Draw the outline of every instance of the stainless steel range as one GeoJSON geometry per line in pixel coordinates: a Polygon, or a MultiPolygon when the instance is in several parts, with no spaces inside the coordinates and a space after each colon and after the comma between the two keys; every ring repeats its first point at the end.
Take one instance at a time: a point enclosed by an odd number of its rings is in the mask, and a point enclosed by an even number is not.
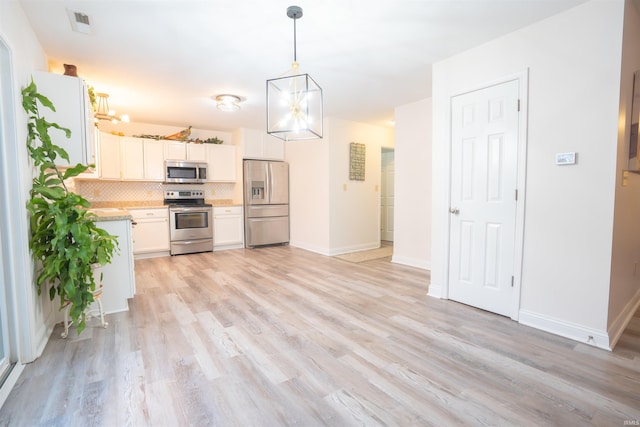
{"type": "Polygon", "coordinates": [[[204,202],[204,192],[200,190],[165,190],[164,204],[169,206],[170,222],[170,254],[174,255],[213,251],[213,223],[212,206],[204,202]]]}

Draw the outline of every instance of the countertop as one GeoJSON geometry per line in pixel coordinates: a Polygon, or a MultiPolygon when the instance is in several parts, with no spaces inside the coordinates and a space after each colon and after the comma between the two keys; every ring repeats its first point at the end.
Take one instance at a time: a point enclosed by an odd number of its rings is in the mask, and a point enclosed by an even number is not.
{"type": "Polygon", "coordinates": [[[88,211],[98,215],[98,221],[113,221],[128,220],[132,220],[132,215],[128,211],[123,209],[109,208],[93,208],[88,211]]]}
{"type": "MultiPolygon", "coordinates": [[[[90,211],[96,214],[100,221],[132,220],[132,216],[129,210],[140,209],[167,208],[162,200],[152,200],[148,201],[118,201],[92,202],[90,211]]],[[[242,206],[242,203],[235,202],[230,199],[217,199],[213,200],[205,200],[205,202],[210,204],[215,207],[229,207],[242,206]]]]}

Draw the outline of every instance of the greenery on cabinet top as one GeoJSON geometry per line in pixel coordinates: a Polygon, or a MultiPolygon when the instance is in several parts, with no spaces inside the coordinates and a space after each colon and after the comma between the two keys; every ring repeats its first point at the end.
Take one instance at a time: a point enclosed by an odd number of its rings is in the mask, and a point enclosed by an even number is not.
{"type": "MultiPolygon", "coordinates": [[[[181,142],[189,143],[202,144],[223,144],[223,140],[216,137],[208,138],[203,140],[199,138],[193,139],[187,139],[181,142]]],[[[167,137],[160,135],[141,134],[139,135],[134,135],[132,137],[158,140],[163,140],[167,137]]],[[[119,136],[124,136],[123,134],[119,136]]]]}

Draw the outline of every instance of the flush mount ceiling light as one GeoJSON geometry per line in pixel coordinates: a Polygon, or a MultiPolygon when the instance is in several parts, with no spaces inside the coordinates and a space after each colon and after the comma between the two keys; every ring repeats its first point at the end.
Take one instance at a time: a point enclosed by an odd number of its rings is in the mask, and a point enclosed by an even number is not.
{"type": "Polygon", "coordinates": [[[124,122],[129,122],[129,117],[126,115],[119,116],[115,114],[115,111],[110,109],[108,102],[109,95],[104,93],[96,93],[97,99],[97,110],[94,116],[96,121],[101,120],[108,120],[115,124],[121,121],[124,122]]]}
{"type": "Polygon", "coordinates": [[[236,111],[240,109],[239,103],[241,100],[238,96],[226,94],[221,95],[217,95],[215,98],[217,104],[216,105],[219,110],[227,112],[232,112],[236,111]]]}
{"type": "Polygon", "coordinates": [[[280,77],[267,80],[267,133],[284,140],[289,141],[322,138],[323,128],[323,93],[319,85],[306,73],[299,74],[299,66],[296,53],[296,20],[302,17],[303,11],[299,6],[290,6],[287,10],[287,16],[293,20],[294,34],[294,60],[291,68],[280,77]]]}

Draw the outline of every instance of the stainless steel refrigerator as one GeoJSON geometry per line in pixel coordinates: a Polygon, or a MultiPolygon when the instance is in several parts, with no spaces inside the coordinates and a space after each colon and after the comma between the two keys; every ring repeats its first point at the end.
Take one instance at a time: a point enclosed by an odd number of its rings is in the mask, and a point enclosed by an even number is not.
{"type": "Polygon", "coordinates": [[[289,163],[279,161],[245,160],[243,165],[244,179],[245,223],[245,246],[249,248],[256,246],[289,243],[289,163]]]}

